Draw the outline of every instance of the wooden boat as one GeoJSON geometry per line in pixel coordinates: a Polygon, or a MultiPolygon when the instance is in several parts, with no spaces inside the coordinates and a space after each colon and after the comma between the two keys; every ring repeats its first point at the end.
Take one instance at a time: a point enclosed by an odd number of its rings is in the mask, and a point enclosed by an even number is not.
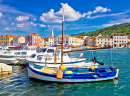
{"type": "MultiPolygon", "coordinates": [[[[35,65],[30,66],[28,62],[26,65],[27,66],[28,74],[29,78],[33,78],[45,81],[54,82],[68,83],[85,82],[90,82],[103,81],[112,80],[116,78],[117,79],[118,77],[119,69],[115,68],[97,68],[93,69],[93,67],[89,68],[65,68],[65,70],[59,71],[58,69],[54,68],[50,68],[46,67],[40,68],[39,66],[35,66],[35,65]]],[[[63,67],[62,65],[61,67],[63,67]]]]}

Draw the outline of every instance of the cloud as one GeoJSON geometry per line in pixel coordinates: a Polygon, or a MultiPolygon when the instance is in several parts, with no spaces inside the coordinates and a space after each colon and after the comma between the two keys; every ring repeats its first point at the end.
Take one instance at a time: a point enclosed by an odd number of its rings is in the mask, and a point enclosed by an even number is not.
{"type": "Polygon", "coordinates": [[[20,17],[16,17],[17,22],[18,21],[23,21],[21,22],[26,21],[30,18],[27,16],[18,16],[20,17]]]}
{"type": "Polygon", "coordinates": [[[94,11],[88,11],[88,12],[83,14],[82,17],[86,17],[87,15],[87,18],[90,18],[92,14],[105,12],[110,11],[112,10],[110,8],[109,10],[106,6],[105,8],[101,6],[97,6],[97,8],[96,6],[94,11]]]}
{"type": "Polygon", "coordinates": [[[107,24],[104,24],[100,26],[106,27],[111,26],[116,24],[116,25],[128,22],[130,22],[130,18],[126,18],[128,19],[121,19],[113,21],[111,21],[107,24]]]}
{"type": "Polygon", "coordinates": [[[10,31],[10,28],[8,27],[7,26],[4,30],[10,31]]]}
{"type": "Polygon", "coordinates": [[[93,16],[89,17],[91,16],[87,16],[87,18],[92,19],[98,18],[101,17],[112,16],[116,16],[123,15],[127,13],[127,11],[125,12],[112,14],[105,14],[93,16]]]}
{"type": "Polygon", "coordinates": [[[111,9],[106,8],[108,7],[104,8],[100,6],[95,7],[95,10],[92,12],[95,13],[100,12],[104,12],[111,11],[111,9]]]}
{"type": "Polygon", "coordinates": [[[79,20],[82,16],[83,15],[79,13],[81,12],[76,11],[70,6],[66,3],[64,4],[65,3],[61,3],[62,7],[63,8],[59,8],[61,9],[57,12],[54,12],[54,9],[52,9],[48,12],[47,13],[43,13],[41,17],[40,15],[40,19],[41,21],[51,23],[49,22],[57,23],[61,23],[62,22],[62,18],[63,10],[64,8],[64,12],[65,20],[68,21],[74,21],[79,20]]]}
{"type": "Polygon", "coordinates": [[[0,13],[0,19],[2,17],[2,13],[0,13]]]}
{"type": "Polygon", "coordinates": [[[14,23],[11,24],[14,25],[14,23]]]}
{"type": "Polygon", "coordinates": [[[40,24],[38,25],[41,27],[46,27],[46,25],[40,24]]]}
{"type": "Polygon", "coordinates": [[[22,24],[17,24],[17,27],[24,27],[24,23],[20,23],[22,24]]]}
{"type": "Polygon", "coordinates": [[[112,26],[116,24],[117,25],[122,23],[112,23],[110,24],[104,24],[101,26],[106,27],[112,26]]]}
{"type": "Polygon", "coordinates": [[[32,22],[30,23],[34,26],[36,26],[38,25],[32,22]]]}

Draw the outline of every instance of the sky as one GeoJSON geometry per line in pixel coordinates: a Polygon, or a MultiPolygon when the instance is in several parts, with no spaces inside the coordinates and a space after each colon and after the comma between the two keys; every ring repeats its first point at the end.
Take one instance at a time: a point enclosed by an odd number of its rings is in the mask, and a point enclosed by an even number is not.
{"type": "Polygon", "coordinates": [[[43,38],[47,36],[50,36],[52,28],[55,36],[61,35],[62,33],[62,20],[63,10],[64,8],[65,21],[64,30],[64,34],[70,34],[68,35],[83,33],[94,31],[98,29],[104,28],[116,24],[120,24],[130,22],[130,0],[0,0],[0,35],[5,35],[11,34],[14,36],[24,36],[31,33],[39,33],[43,38]]]}

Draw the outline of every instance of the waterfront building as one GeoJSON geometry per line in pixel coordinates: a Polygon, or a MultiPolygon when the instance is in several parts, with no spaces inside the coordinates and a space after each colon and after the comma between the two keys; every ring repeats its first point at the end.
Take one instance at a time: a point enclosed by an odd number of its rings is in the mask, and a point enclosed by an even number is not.
{"type": "Polygon", "coordinates": [[[87,43],[88,37],[89,36],[80,36],[80,38],[84,40],[83,45],[83,46],[87,46],[86,41],[87,43]]]}
{"type": "Polygon", "coordinates": [[[54,37],[47,37],[43,39],[46,41],[47,41],[49,46],[55,45],[54,44],[54,37]]]}
{"type": "Polygon", "coordinates": [[[87,39],[89,40],[87,42],[88,46],[92,46],[90,47],[95,46],[96,46],[96,38],[97,37],[93,36],[87,39]]]}
{"type": "Polygon", "coordinates": [[[128,39],[130,39],[130,33],[127,38],[128,39]]]}
{"type": "Polygon", "coordinates": [[[96,46],[105,47],[109,46],[113,46],[113,38],[106,36],[97,36],[96,39],[96,46]]]}
{"type": "MultiPolygon", "coordinates": [[[[72,36],[64,34],[63,38],[64,36],[63,44],[67,46],[71,46],[69,45],[73,46],[71,45],[78,46],[82,46],[84,41],[83,39],[72,36]]],[[[61,35],[54,37],[54,44],[57,45],[62,43],[62,35],[61,35]]]]}
{"type": "Polygon", "coordinates": [[[114,47],[123,47],[127,45],[127,34],[125,33],[113,33],[112,32],[111,37],[113,37],[113,39],[114,47]]]}
{"type": "Polygon", "coordinates": [[[37,46],[40,45],[41,36],[37,33],[30,33],[32,34],[27,34],[25,37],[25,45],[33,45],[37,46]]]}
{"type": "Polygon", "coordinates": [[[48,41],[47,41],[42,38],[41,37],[40,47],[43,47],[41,48],[48,46],[49,46],[49,45],[48,41]]]}
{"type": "Polygon", "coordinates": [[[21,36],[15,36],[17,37],[13,37],[13,46],[20,46],[25,45],[25,37],[21,36]]]}
{"type": "Polygon", "coordinates": [[[81,39],[85,40],[88,36],[80,36],[81,39]]]}
{"type": "Polygon", "coordinates": [[[54,35],[53,30],[52,28],[50,37],[48,36],[43,39],[45,40],[47,45],[51,46],[54,45],[54,35]]]}
{"type": "Polygon", "coordinates": [[[13,37],[10,33],[10,35],[4,35],[0,36],[0,46],[12,46],[13,44],[13,37]]]}

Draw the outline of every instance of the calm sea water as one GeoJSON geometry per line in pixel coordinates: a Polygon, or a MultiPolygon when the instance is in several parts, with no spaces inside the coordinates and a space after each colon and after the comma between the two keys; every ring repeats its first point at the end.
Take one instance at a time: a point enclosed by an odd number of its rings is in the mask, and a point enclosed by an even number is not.
{"type": "MultiPolygon", "coordinates": [[[[77,83],[70,84],[63,83],[65,84],[54,83],[50,83],[42,81],[36,80],[30,80],[27,75],[27,71],[26,68],[19,66],[15,66],[13,70],[13,74],[9,76],[0,77],[0,96],[46,96],[51,95],[55,96],[59,95],[68,96],[72,95],[73,96],[98,96],[130,96],[130,49],[113,49],[112,51],[110,50],[102,50],[94,51],[82,52],[84,53],[84,57],[87,58],[87,61],[91,60],[94,54],[94,56],[96,56],[98,61],[106,63],[105,64],[105,66],[112,65],[120,69],[119,74],[119,81],[114,80],[114,81],[97,82],[91,83],[77,83]]],[[[72,53],[69,55],[74,56],[78,56],[80,55],[80,51],[79,53],[72,53]]]]}

